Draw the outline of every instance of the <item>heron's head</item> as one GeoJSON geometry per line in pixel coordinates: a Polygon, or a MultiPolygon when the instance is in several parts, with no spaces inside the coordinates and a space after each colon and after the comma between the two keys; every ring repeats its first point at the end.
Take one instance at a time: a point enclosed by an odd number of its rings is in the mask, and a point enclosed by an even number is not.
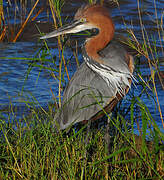
{"type": "Polygon", "coordinates": [[[86,6],[79,8],[79,9],[75,15],[73,22],[67,25],[65,25],[52,32],[51,32],[40,38],[41,39],[46,39],[54,37],[65,34],[76,33],[86,30],[95,29],[95,28],[101,31],[105,29],[107,30],[103,32],[109,32],[107,33],[111,36],[111,40],[113,38],[114,34],[114,25],[110,16],[108,10],[100,5],[86,5],[86,6]]]}

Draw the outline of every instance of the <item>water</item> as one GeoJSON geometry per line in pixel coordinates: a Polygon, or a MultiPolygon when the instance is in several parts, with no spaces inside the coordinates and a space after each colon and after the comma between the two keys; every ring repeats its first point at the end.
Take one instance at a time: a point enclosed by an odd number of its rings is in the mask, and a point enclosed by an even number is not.
{"type": "MultiPolygon", "coordinates": [[[[16,106],[24,107],[29,101],[33,102],[34,97],[42,107],[46,107],[48,103],[54,103],[52,91],[56,97],[58,94],[58,80],[56,80],[50,75],[49,71],[37,67],[33,67],[28,76],[28,68],[30,67],[30,61],[26,61],[18,59],[20,57],[35,57],[38,51],[41,47],[42,43],[38,41],[36,34],[39,34],[35,25],[36,22],[42,32],[47,32],[52,30],[52,21],[51,17],[47,16],[47,8],[33,22],[28,25],[16,43],[9,43],[5,42],[0,44],[0,50],[1,52],[0,57],[13,58],[17,59],[0,59],[0,103],[1,109],[9,106],[10,103],[16,106]],[[27,74],[28,77],[26,81],[27,74]]],[[[138,15],[137,2],[136,0],[128,0],[121,3],[119,9],[115,6],[110,7],[111,14],[115,24],[116,33],[126,36],[125,31],[125,26],[122,21],[120,14],[123,16],[128,28],[133,28],[136,37],[142,41],[142,37],[141,28],[138,15]]],[[[164,72],[164,58],[162,54],[158,33],[154,22],[156,19],[161,20],[163,18],[164,6],[163,0],[156,1],[157,17],[156,16],[154,8],[154,1],[148,0],[141,3],[140,2],[142,19],[150,38],[150,43],[153,43],[154,39],[156,39],[156,48],[159,53],[161,61],[159,63],[161,72],[164,72]]],[[[159,114],[158,109],[155,109],[155,103],[150,99],[146,95],[142,95],[142,99],[147,106],[161,129],[162,125],[159,114]]],[[[62,15],[65,19],[69,14],[72,17],[78,8],[84,2],[66,1],[62,15]]],[[[66,48],[65,53],[66,60],[73,56],[68,67],[70,78],[76,70],[76,63],[71,50],[66,48]]],[[[142,74],[147,81],[150,76],[150,70],[144,58],[142,58],[139,65],[141,69],[142,74]]],[[[164,100],[163,91],[159,81],[156,82],[159,100],[162,112],[164,113],[164,100]]],[[[57,40],[53,39],[48,44],[52,55],[58,55],[57,44],[57,40]]],[[[133,85],[129,94],[139,95],[143,88],[136,83],[136,87],[133,85]]],[[[12,15],[16,6],[20,7],[20,4],[14,4],[15,6],[10,7],[8,3],[4,3],[5,11],[9,11],[12,15]]],[[[9,21],[16,28],[15,23],[19,24],[23,20],[18,16],[16,17],[12,16],[9,21]]],[[[37,6],[36,12],[47,3],[43,1],[37,6]]],[[[31,3],[27,4],[26,12],[30,11],[31,3]]],[[[128,103],[128,94],[124,100],[124,104],[128,103]]],[[[82,63],[82,58],[79,53],[79,59],[82,63]]],[[[80,45],[81,43],[81,38],[78,38],[80,45]]],[[[51,66],[51,63],[47,63],[47,66],[51,66]]],[[[67,78],[65,74],[65,79],[67,82],[67,78]]],[[[59,65],[57,60],[56,65],[59,65]]],[[[28,16],[25,15],[24,18],[28,16]]],[[[21,111],[19,115],[21,116],[21,111]]]]}

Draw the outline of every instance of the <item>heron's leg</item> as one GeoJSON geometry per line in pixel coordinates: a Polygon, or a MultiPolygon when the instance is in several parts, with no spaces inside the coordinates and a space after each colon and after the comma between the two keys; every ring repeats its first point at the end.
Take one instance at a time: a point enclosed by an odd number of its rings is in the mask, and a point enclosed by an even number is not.
{"type": "Polygon", "coordinates": [[[87,124],[87,130],[85,140],[84,139],[85,151],[84,157],[86,160],[87,156],[87,147],[90,139],[89,136],[90,129],[91,123],[91,121],[88,121],[87,124]]]}
{"type": "MultiPolygon", "coordinates": [[[[82,166],[82,172],[84,172],[87,162],[87,146],[89,142],[89,135],[91,123],[91,121],[88,121],[87,124],[87,129],[86,136],[84,140],[85,151],[84,154],[83,159],[84,157],[83,166],[82,164],[83,168],[82,166]]],[[[82,177],[85,175],[80,176],[82,177]]]]}
{"type": "Polygon", "coordinates": [[[91,121],[89,120],[87,123],[87,130],[85,140],[85,146],[87,146],[89,142],[90,138],[89,139],[89,134],[91,125],[91,121]]]}
{"type": "Polygon", "coordinates": [[[107,123],[106,128],[105,137],[106,145],[107,155],[109,153],[110,147],[110,136],[109,132],[110,128],[110,121],[112,113],[108,115],[107,123]]]}

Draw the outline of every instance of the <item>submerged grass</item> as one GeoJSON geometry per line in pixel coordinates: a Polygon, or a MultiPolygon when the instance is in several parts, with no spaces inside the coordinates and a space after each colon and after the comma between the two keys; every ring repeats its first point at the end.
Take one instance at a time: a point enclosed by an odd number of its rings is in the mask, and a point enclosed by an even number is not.
{"type": "Polygon", "coordinates": [[[29,21],[33,21],[39,14],[42,10],[41,8],[38,12],[37,12],[33,18],[31,18],[31,16],[39,1],[40,0],[38,0],[34,3],[31,0],[31,4],[34,4],[34,5],[28,15],[27,12],[27,6],[28,2],[26,1],[7,1],[5,5],[3,5],[3,1],[4,0],[0,1],[0,27],[1,25],[0,34],[0,41],[3,42],[16,42],[19,37],[27,24],[29,21]],[[16,22],[17,20],[18,17],[19,24],[16,22]],[[2,7],[5,6],[5,8],[2,7]],[[13,22],[14,19],[14,24],[13,22]],[[19,7],[18,5],[19,3],[19,7]],[[5,16],[4,14],[5,12],[5,16]],[[18,28],[19,26],[19,30],[18,28]],[[9,5],[6,5],[7,4],[9,5]]]}
{"type": "MultiPolygon", "coordinates": [[[[137,51],[139,56],[143,56],[147,59],[150,66],[151,76],[147,83],[138,69],[138,83],[143,87],[141,92],[138,97],[131,95],[128,100],[131,102],[128,108],[121,103],[119,104],[119,108],[111,118],[106,113],[106,117],[110,118],[110,135],[111,137],[109,150],[105,142],[106,125],[105,120],[93,123],[89,133],[89,140],[86,144],[87,129],[86,125],[77,125],[68,132],[64,131],[57,133],[53,127],[54,105],[49,105],[46,110],[42,107],[36,108],[40,105],[33,96],[34,102],[24,102],[29,111],[28,115],[24,115],[22,119],[17,118],[13,105],[10,104],[8,116],[3,116],[4,111],[0,111],[0,179],[164,179],[164,137],[163,132],[157,124],[155,120],[152,116],[148,108],[142,101],[142,95],[147,94],[148,99],[150,95],[147,89],[153,91],[157,101],[157,105],[162,121],[163,117],[161,110],[157,92],[154,73],[158,73],[159,69],[159,65],[156,58],[157,56],[151,56],[157,53],[149,42],[148,36],[142,23],[142,18],[140,15],[140,21],[143,28],[143,43],[138,41],[133,31],[128,29],[131,39],[127,44],[137,51]],[[135,135],[136,130],[133,129],[136,124],[140,135],[135,135]],[[148,56],[154,57],[153,62],[148,56]],[[130,117],[124,115],[130,113],[130,117]],[[152,71],[152,66],[156,68],[152,71]],[[152,83],[153,87],[149,85],[152,83]]],[[[59,92],[58,97],[54,97],[56,107],[61,104],[62,87],[64,80],[64,73],[69,78],[69,73],[67,67],[68,60],[64,57],[63,52],[67,45],[66,40],[62,37],[58,37],[59,62],[59,66],[55,65],[57,57],[52,56],[45,40],[42,46],[35,58],[20,58],[29,64],[25,82],[33,67],[43,68],[50,72],[52,76],[59,84],[59,92]],[[53,66],[47,65],[46,62],[51,62],[53,66]]],[[[65,1],[55,1],[49,0],[49,3],[53,18],[55,27],[62,26],[61,15],[61,10],[65,1]]],[[[158,21],[159,33],[162,29],[158,21]]]]}
{"type": "Polygon", "coordinates": [[[131,38],[130,37],[128,41],[128,45],[137,51],[139,56],[141,57],[141,56],[145,58],[149,66],[151,75],[148,84],[144,82],[144,81],[141,75],[139,73],[138,75],[140,78],[145,84],[152,92],[155,96],[156,98],[157,106],[160,116],[163,127],[164,129],[164,124],[163,115],[160,104],[156,85],[155,76],[157,74],[163,90],[164,90],[163,78],[162,77],[160,70],[160,64],[159,57],[164,55],[163,46],[164,48],[164,40],[162,36],[164,33],[163,27],[163,23],[162,18],[160,22],[159,23],[156,6],[156,1],[154,0],[154,4],[155,18],[156,28],[158,32],[158,36],[156,37],[151,37],[154,35],[148,33],[144,25],[142,18],[141,7],[140,7],[142,4],[140,0],[137,1],[138,9],[138,13],[140,24],[142,37],[142,41],[139,41],[136,36],[133,30],[132,29],[128,29],[129,34],[131,38]],[[160,46],[157,50],[157,42],[156,44],[157,38],[160,42],[160,46]],[[153,86],[153,87],[150,88],[150,82],[153,86]],[[151,42],[151,39],[153,39],[153,42],[151,42]]]}

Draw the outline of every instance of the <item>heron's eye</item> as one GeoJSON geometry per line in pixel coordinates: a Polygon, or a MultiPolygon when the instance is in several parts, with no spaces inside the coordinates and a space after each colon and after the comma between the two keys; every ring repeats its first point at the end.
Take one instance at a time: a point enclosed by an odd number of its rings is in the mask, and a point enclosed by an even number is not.
{"type": "Polygon", "coordinates": [[[86,22],[86,19],[85,18],[81,18],[80,21],[82,22],[86,22]]]}

